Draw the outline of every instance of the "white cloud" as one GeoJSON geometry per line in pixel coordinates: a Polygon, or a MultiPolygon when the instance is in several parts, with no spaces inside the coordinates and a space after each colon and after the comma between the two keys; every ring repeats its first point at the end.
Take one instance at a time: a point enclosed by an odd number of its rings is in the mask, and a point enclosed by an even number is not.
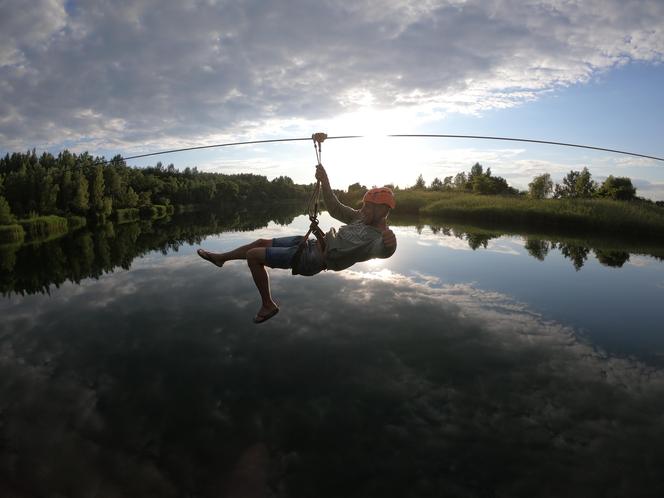
{"type": "Polygon", "coordinates": [[[664,200],[664,182],[653,182],[643,179],[636,178],[632,178],[632,183],[637,189],[637,195],[656,200],[664,200]]]}
{"type": "Polygon", "coordinates": [[[632,60],[652,62],[663,60],[664,36],[659,28],[664,17],[664,4],[656,0],[626,3],[617,0],[585,2],[460,1],[316,3],[294,0],[277,5],[198,1],[164,3],[151,0],[113,2],[70,2],[66,12],[62,2],[42,0],[39,7],[25,8],[25,3],[14,0],[3,3],[0,58],[0,142],[14,148],[67,141],[127,149],[133,144],[165,146],[222,136],[249,134],[262,124],[276,121],[330,119],[363,105],[379,107],[411,106],[423,113],[474,112],[517,105],[559,86],[588,81],[594,74],[632,60]]]}
{"type": "Polygon", "coordinates": [[[30,58],[33,53],[48,50],[49,41],[66,25],[66,15],[63,0],[37,0],[28,7],[23,3],[17,2],[1,2],[2,14],[0,18],[0,66],[15,65],[18,70],[30,66],[30,58]]]}

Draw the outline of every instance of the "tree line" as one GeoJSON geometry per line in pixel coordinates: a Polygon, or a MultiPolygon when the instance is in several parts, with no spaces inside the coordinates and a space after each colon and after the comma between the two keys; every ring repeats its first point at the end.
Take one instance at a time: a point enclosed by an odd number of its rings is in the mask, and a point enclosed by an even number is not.
{"type": "Polygon", "coordinates": [[[415,185],[411,188],[416,190],[449,191],[472,192],[472,193],[490,195],[518,194],[518,190],[510,187],[505,179],[499,176],[494,176],[491,171],[491,167],[486,169],[479,163],[475,163],[471,168],[469,172],[460,172],[455,175],[445,177],[442,181],[437,177],[433,180],[428,188],[422,175],[420,174],[416,181],[415,185]]]}
{"type": "MultiPolygon", "coordinates": [[[[508,185],[507,181],[502,177],[493,175],[490,168],[484,169],[481,164],[475,163],[469,171],[446,177],[442,180],[437,177],[427,186],[421,173],[410,190],[447,191],[452,191],[490,195],[526,195],[535,199],[552,198],[556,199],[571,198],[603,198],[626,201],[639,199],[636,195],[636,189],[629,177],[616,177],[611,175],[601,183],[594,181],[587,167],[580,171],[571,170],[558,184],[554,184],[550,174],[546,173],[536,176],[529,184],[528,191],[521,191],[508,185]]],[[[660,200],[657,205],[664,205],[660,200]]]]}
{"type": "MultiPolygon", "coordinates": [[[[620,268],[630,259],[630,252],[623,249],[609,249],[598,246],[589,245],[580,241],[546,240],[526,235],[524,246],[529,255],[541,261],[545,259],[550,251],[558,249],[563,257],[570,260],[575,270],[579,271],[585,264],[591,251],[595,254],[597,261],[604,266],[620,268]]],[[[430,228],[433,234],[441,233],[445,236],[452,236],[465,241],[472,250],[482,248],[486,249],[490,240],[499,238],[505,234],[498,232],[475,232],[452,227],[442,227],[431,225],[430,228]]],[[[662,260],[661,255],[649,254],[654,258],[662,260]]],[[[423,227],[418,227],[419,234],[423,227]]]]}
{"type": "Polygon", "coordinates": [[[232,231],[252,231],[266,226],[272,221],[284,225],[291,224],[294,218],[302,213],[301,208],[291,202],[253,207],[247,211],[218,213],[212,210],[187,213],[170,220],[141,220],[136,223],[119,224],[108,222],[91,230],[79,230],[39,244],[0,244],[0,295],[46,293],[52,285],[58,286],[66,281],[79,282],[85,278],[97,278],[118,268],[129,269],[134,259],[156,250],[166,254],[171,251],[176,251],[185,244],[198,244],[209,235],[232,231]]]}
{"type": "MultiPolygon", "coordinates": [[[[182,172],[170,164],[166,167],[160,162],[153,166],[144,168],[128,167],[120,155],[107,162],[102,157],[94,157],[88,153],[76,154],[65,150],[56,156],[45,152],[39,157],[34,150],[24,153],[12,153],[0,158],[0,225],[7,225],[21,219],[52,215],[65,216],[71,215],[103,220],[115,211],[126,209],[148,209],[153,206],[211,206],[226,207],[286,200],[305,201],[311,192],[313,185],[297,185],[286,175],[269,180],[263,175],[210,173],[187,167],[182,172]]],[[[462,172],[440,179],[436,177],[428,186],[420,173],[414,185],[405,190],[418,191],[451,191],[489,195],[524,195],[535,199],[554,198],[604,198],[627,201],[637,199],[636,190],[630,178],[610,176],[600,184],[594,180],[586,167],[579,171],[570,171],[559,184],[554,184],[549,173],[536,176],[529,185],[528,191],[522,192],[508,184],[504,178],[493,174],[490,167],[486,169],[479,163],[475,163],[468,172],[462,172]]],[[[349,186],[347,192],[338,192],[341,202],[356,203],[368,189],[356,182],[349,186]]]]}
{"type": "Polygon", "coordinates": [[[71,215],[102,219],[119,209],[144,208],[156,205],[188,205],[227,206],[242,203],[257,204],[278,200],[304,200],[311,191],[312,185],[296,185],[288,176],[281,176],[270,181],[265,176],[252,174],[228,174],[201,172],[196,167],[179,170],[172,164],[165,166],[161,163],[145,168],[129,167],[119,155],[107,162],[101,157],[94,157],[88,153],[76,154],[65,150],[56,156],[46,152],[39,156],[33,150],[26,153],[12,153],[0,158],[0,224],[13,223],[17,218],[22,219],[50,215],[66,216],[71,215]]]}
{"type": "Polygon", "coordinates": [[[617,200],[628,201],[637,199],[636,189],[633,185],[631,179],[627,177],[615,177],[611,175],[601,184],[593,180],[588,168],[584,167],[581,171],[571,170],[563,179],[561,183],[554,185],[550,175],[546,173],[535,177],[529,185],[529,197],[540,199],[546,198],[552,194],[554,199],[569,198],[605,198],[617,200]]]}

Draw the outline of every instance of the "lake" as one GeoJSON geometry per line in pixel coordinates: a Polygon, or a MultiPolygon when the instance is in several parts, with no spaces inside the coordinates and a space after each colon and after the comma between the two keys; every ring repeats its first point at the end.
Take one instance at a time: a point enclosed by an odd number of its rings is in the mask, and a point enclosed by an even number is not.
{"type": "MultiPolygon", "coordinates": [[[[392,258],[358,264],[344,272],[325,272],[314,277],[291,276],[287,270],[269,270],[273,292],[282,312],[258,327],[251,322],[260,302],[245,262],[228,262],[221,270],[195,255],[197,247],[221,252],[256,239],[306,233],[306,216],[270,211],[259,213],[189,215],[178,219],[101,227],[42,244],[0,248],[0,496],[94,496],[403,497],[664,496],[664,247],[634,247],[616,240],[580,240],[546,235],[516,234],[423,220],[394,220],[399,249],[392,258]]],[[[341,225],[323,212],[321,227],[341,225]]]]}

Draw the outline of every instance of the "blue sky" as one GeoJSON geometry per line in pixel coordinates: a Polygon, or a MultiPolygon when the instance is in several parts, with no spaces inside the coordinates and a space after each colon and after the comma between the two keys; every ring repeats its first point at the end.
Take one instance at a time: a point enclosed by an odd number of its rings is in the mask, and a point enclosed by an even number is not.
{"type": "MultiPolygon", "coordinates": [[[[625,3],[617,0],[562,1],[468,0],[317,2],[286,0],[279,2],[196,0],[161,2],[154,0],[87,1],[39,0],[30,10],[17,0],[3,1],[0,28],[0,152],[31,149],[58,151],[65,147],[109,156],[118,153],[129,155],[186,146],[254,139],[309,136],[313,132],[373,135],[373,140],[327,142],[322,155],[335,188],[353,183],[410,185],[421,172],[427,181],[466,170],[477,160],[521,189],[537,174],[548,172],[558,181],[567,171],[587,166],[599,181],[610,174],[631,177],[644,197],[664,200],[664,163],[582,150],[509,143],[450,140],[380,140],[384,133],[441,133],[498,135],[579,143],[664,156],[663,133],[664,34],[664,3],[658,0],[625,3]]],[[[211,171],[288,175],[300,183],[312,180],[313,146],[299,143],[235,148],[165,156],[134,163],[141,166],[159,161],[211,171]]]]}

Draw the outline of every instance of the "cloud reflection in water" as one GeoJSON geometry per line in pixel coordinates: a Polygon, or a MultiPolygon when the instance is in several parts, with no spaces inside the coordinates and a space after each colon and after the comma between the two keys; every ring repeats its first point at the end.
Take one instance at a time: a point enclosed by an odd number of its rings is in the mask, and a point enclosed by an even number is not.
{"type": "Polygon", "coordinates": [[[314,278],[293,277],[282,271],[271,271],[273,290],[283,309],[279,316],[258,328],[250,323],[259,301],[245,265],[235,262],[218,271],[193,256],[139,259],[131,269],[74,285],[66,283],[48,299],[32,295],[3,302],[0,338],[0,490],[25,490],[30,496],[58,492],[79,495],[128,496],[222,495],[232,480],[232,470],[245,450],[259,441],[269,452],[267,487],[286,496],[439,496],[443,491],[452,496],[583,496],[658,495],[662,490],[658,473],[662,465],[664,382],[662,372],[632,359],[607,356],[579,338],[572,329],[545,319],[502,293],[482,291],[469,284],[448,285],[427,274],[404,275],[387,269],[324,274],[314,278]]]}

